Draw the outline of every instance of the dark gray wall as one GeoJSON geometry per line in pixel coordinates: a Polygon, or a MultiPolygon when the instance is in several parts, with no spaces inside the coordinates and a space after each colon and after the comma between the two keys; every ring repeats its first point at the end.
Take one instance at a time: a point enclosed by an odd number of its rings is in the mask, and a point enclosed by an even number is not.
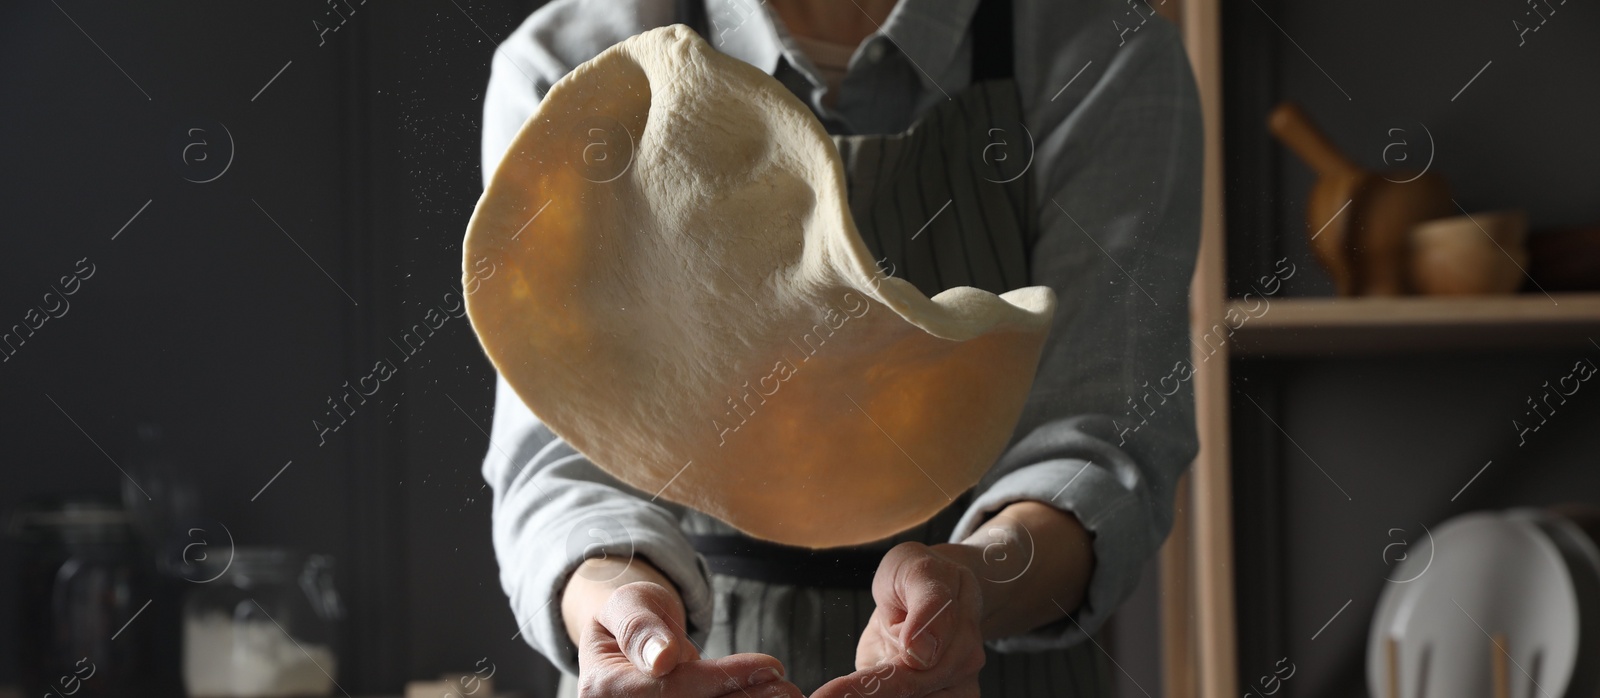
{"type": "MultiPolygon", "coordinates": [[[[350,692],[398,692],[404,681],[493,661],[501,686],[529,688],[549,680],[548,668],[520,642],[496,577],[488,533],[489,501],[477,468],[488,441],[456,405],[487,426],[492,373],[464,319],[450,320],[407,362],[391,343],[459,284],[460,235],[479,191],[478,128],[492,40],[502,37],[538,3],[506,0],[447,3],[360,3],[340,30],[319,37],[317,27],[339,24],[324,2],[206,5],[170,2],[128,4],[63,0],[6,4],[0,12],[0,163],[0,326],[11,327],[84,256],[96,265],[65,316],[48,322],[0,366],[0,517],[30,495],[120,489],[125,478],[71,420],[121,465],[142,476],[129,456],[138,422],[161,423],[175,468],[203,492],[203,515],[229,528],[239,545],[289,545],[335,555],[349,613],[340,682],[350,692]],[[387,358],[400,370],[322,446],[313,419],[330,425],[325,402],[387,358]],[[233,164],[214,182],[181,161],[188,130],[199,126],[218,145],[232,134],[233,164]]],[[[17,649],[31,633],[17,624],[16,544],[6,539],[0,556],[0,686],[15,680],[17,649]]],[[[177,611],[152,605],[139,622],[177,611]]]]}

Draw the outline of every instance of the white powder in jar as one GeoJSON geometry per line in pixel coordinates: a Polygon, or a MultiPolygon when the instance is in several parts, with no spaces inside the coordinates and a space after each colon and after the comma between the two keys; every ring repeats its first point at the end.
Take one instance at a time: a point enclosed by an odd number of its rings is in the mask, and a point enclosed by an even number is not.
{"type": "Polygon", "coordinates": [[[279,698],[328,695],[333,687],[332,675],[337,671],[336,658],[331,648],[325,645],[293,640],[272,621],[257,619],[234,619],[223,613],[208,613],[197,617],[187,617],[184,624],[184,677],[188,694],[193,698],[279,698]]]}

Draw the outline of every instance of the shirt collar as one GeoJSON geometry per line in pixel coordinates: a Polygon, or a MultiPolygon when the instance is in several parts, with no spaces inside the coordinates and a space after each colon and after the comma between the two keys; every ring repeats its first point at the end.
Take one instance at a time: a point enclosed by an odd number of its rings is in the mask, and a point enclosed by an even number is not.
{"type": "MultiPolygon", "coordinates": [[[[899,0],[880,29],[865,41],[871,42],[879,35],[885,36],[912,62],[925,86],[939,87],[932,76],[942,74],[949,66],[966,34],[979,0],[899,0]]],[[[786,50],[780,36],[779,19],[765,0],[706,0],[711,44],[720,51],[740,59],[770,74],[774,73],[786,50]]]]}
{"type": "Polygon", "coordinates": [[[979,0],[899,0],[878,32],[892,40],[895,46],[912,62],[925,86],[939,88],[933,76],[941,75],[949,68],[967,31],[979,0]]]}

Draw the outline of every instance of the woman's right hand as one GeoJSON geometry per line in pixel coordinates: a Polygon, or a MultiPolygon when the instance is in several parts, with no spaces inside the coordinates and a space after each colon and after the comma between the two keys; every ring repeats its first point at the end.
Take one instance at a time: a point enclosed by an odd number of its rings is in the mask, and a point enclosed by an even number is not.
{"type": "Polygon", "coordinates": [[[651,696],[669,698],[804,698],[797,686],[782,679],[784,669],[778,660],[765,654],[739,654],[717,659],[702,659],[685,632],[682,601],[670,582],[645,563],[644,574],[636,576],[643,561],[634,560],[631,572],[619,587],[592,581],[584,575],[574,575],[563,599],[563,608],[586,618],[567,616],[569,633],[577,635],[579,695],[584,698],[651,696]]]}

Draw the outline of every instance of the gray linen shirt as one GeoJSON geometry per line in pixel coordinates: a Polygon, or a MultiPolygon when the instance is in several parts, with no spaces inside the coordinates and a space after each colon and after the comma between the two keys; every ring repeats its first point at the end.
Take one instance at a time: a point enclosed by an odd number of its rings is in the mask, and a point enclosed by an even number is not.
{"type": "MultiPolygon", "coordinates": [[[[1068,646],[1098,628],[1131,591],[1172,525],[1175,482],[1196,453],[1189,357],[1187,292],[1199,237],[1202,143],[1196,89],[1177,32],[1139,0],[1014,0],[1015,70],[1027,127],[1037,148],[1033,165],[1039,235],[1031,257],[1032,283],[1053,286],[1060,303],[1032,391],[1008,448],[980,483],[952,539],[961,541],[1006,505],[1029,499],[1073,513],[1094,536],[1095,567],[1086,599],[1071,617],[989,644],[996,651],[1035,651],[1068,646]]],[[[683,509],[617,482],[547,430],[501,379],[484,475],[494,492],[493,535],[502,584],[528,643],[566,672],[576,673],[576,652],[565,631],[558,599],[586,553],[641,554],[676,583],[687,607],[691,637],[702,644],[713,614],[707,567],[678,528],[683,509]],[[608,544],[592,537],[596,522],[611,533],[608,544]]],[[[968,86],[972,41],[966,30],[977,0],[900,0],[887,20],[855,53],[834,109],[821,104],[826,85],[768,7],[753,0],[707,0],[713,46],[779,77],[837,133],[890,133],[907,129],[924,110],[968,86]]],[[[499,46],[484,104],[483,169],[486,179],[549,87],[573,68],[624,38],[674,21],[670,0],[556,0],[536,11],[499,46]]]]}

